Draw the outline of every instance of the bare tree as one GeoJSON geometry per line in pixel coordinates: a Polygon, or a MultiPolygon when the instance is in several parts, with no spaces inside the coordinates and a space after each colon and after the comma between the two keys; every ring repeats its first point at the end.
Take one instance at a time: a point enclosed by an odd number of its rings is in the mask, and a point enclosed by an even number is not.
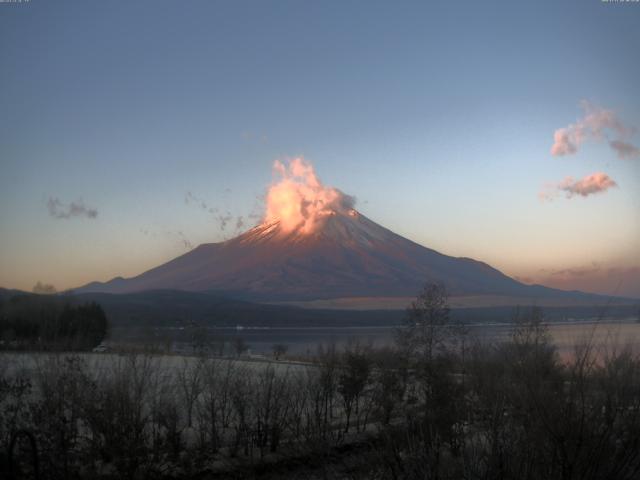
{"type": "Polygon", "coordinates": [[[379,352],[375,362],[374,377],[374,389],[373,396],[376,406],[379,410],[383,425],[388,425],[394,413],[402,408],[407,387],[408,377],[408,368],[406,357],[396,350],[386,350],[379,352]]]}
{"type": "Polygon", "coordinates": [[[288,420],[286,427],[289,435],[294,440],[296,445],[301,445],[305,428],[306,412],[309,407],[308,384],[309,378],[306,371],[302,372],[292,372],[289,376],[289,382],[290,386],[288,402],[288,420]]]}
{"type": "Polygon", "coordinates": [[[227,342],[227,338],[223,335],[214,335],[211,340],[211,344],[213,349],[214,354],[220,357],[224,356],[225,352],[225,347],[227,342]]]}
{"type": "Polygon", "coordinates": [[[9,355],[3,354],[0,360],[0,451],[4,452],[8,451],[12,432],[29,427],[32,423],[28,401],[33,391],[32,379],[25,373],[11,372],[9,368],[10,360],[9,355]]]}
{"type": "Polygon", "coordinates": [[[251,401],[251,394],[254,389],[254,380],[252,376],[248,374],[248,371],[239,369],[233,379],[233,384],[231,388],[231,400],[233,411],[233,427],[235,431],[234,439],[231,451],[231,456],[236,456],[240,448],[242,448],[246,456],[251,455],[253,444],[251,440],[252,430],[251,420],[253,416],[251,409],[253,405],[251,401]]]}
{"type": "Polygon", "coordinates": [[[230,419],[232,411],[231,397],[236,375],[236,369],[233,361],[209,360],[203,367],[203,390],[198,402],[199,425],[201,429],[202,445],[204,446],[208,444],[213,452],[218,452],[223,440],[225,432],[230,426],[230,419]]]}
{"type": "Polygon", "coordinates": [[[451,322],[448,300],[448,294],[444,285],[436,283],[427,283],[421,292],[408,308],[404,320],[403,326],[396,332],[398,345],[406,351],[408,355],[416,357],[426,361],[431,361],[435,355],[443,352],[454,337],[456,325],[451,322]]]}
{"type": "Polygon", "coordinates": [[[272,365],[268,365],[258,373],[252,397],[253,403],[252,413],[254,418],[252,422],[262,457],[264,453],[264,449],[268,444],[272,452],[277,451],[288,415],[289,403],[289,386],[287,372],[277,372],[272,365]]]}
{"type": "Polygon", "coordinates": [[[243,337],[239,336],[235,336],[233,340],[233,347],[235,352],[238,357],[248,351],[249,347],[243,337]]]}
{"type": "Polygon", "coordinates": [[[316,368],[307,370],[306,390],[308,398],[306,416],[305,438],[307,442],[322,447],[327,447],[332,444],[337,444],[342,440],[343,434],[333,427],[334,409],[338,384],[339,364],[335,343],[325,348],[321,344],[318,348],[317,358],[318,364],[316,368]]]}
{"type": "Polygon", "coordinates": [[[286,354],[288,350],[288,346],[284,344],[274,344],[272,347],[273,355],[275,359],[276,360],[280,360],[280,358],[286,354]]]}
{"type": "MultiPolygon", "coordinates": [[[[345,428],[345,433],[349,431],[351,417],[354,410],[357,420],[359,419],[359,410],[362,396],[370,380],[372,365],[368,350],[363,348],[356,343],[346,348],[342,356],[343,364],[340,370],[338,381],[338,391],[341,396],[346,417],[345,428]]],[[[358,431],[359,426],[356,420],[356,431],[358,431]]]]}
{"type": "Polygon", "coordinates": [[[38,401],[31,404],[32,418],[37,428],[37,438],[40,449],[45,452],[44,458],[48,459],[44,467],[58,476],[65,478],[77,474],[81,445],[83,398],[85,391],[93,389],[93,384],[88,376],[85,362],[77,355],[48,355],[45,362],[36,359],[37,373],[38,401]]]}
{"type": "Polygon", "coordinates": [[[149,400],[155,393],[152,388],[157,370],[150,356],[129,355],[114,361],[110,371],[104,372],[96,380],[96,388],[88,398],[85,407],[85,417],[89,434],[90,444],[89,457],[104,464],[112,463],[120,478],[134,478],[139,471],[149,467],[151,459],[148,455],[149,441],[149,433],[153,418],[149,400]]]}
{"type": "Polygon", "coordinates": [[[187,426],[192,428],[193,420],[193,409],[196,401],[202,390],[203,359],[200,357],[195,359],[187,358],[183,358],[181,367],[177,373],[177,379],[180,393],[184,402],[187,414],[187,426]]]}

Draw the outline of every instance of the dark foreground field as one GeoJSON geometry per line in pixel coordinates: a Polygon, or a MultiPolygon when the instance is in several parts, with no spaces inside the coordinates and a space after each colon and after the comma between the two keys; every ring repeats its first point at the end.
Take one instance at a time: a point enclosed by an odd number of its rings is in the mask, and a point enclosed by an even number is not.
{"type": "Polygon", "coordinates": [[[572,354],[561,358],[537,309],[519,313],[509,337],[498,343],[473,341],[466,330],[448,320],[445,307],[436,303],[416,309],[398,332],[395,343],[379,350],[353,342],[341,348],[318,348],[311,364],[287,360],[269,361],[132,354],[50,354],[6,353],[2,358],[0,377],[0,463],[5,478],[76,479],[213,478],[476,479],[636,479],[640,474],[640,359],[633,352],[588,336],[574,346],[572,354]]]}

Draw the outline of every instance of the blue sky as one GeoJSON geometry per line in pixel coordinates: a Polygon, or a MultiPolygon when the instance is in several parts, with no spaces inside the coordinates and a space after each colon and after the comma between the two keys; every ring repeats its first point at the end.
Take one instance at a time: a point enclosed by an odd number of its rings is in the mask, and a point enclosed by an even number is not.
{"type": "MultiPolygon", "coordinates": [[[[640,127],[640,3],[616,4],[598,1],[508,2],[249,2],[144,0],[129,2],[32,0],[26,3],[0,3],[0,286],[30,289],[39,280],[62,289],[119,275],[131,276],[186,251],[189,245],[222,240],[236,234],[235,221],[242,215],[245,228],[256,222],[274,160],[302,155],[312,162],[323,181],[355,196],[361,212],[400,234],[447,254],[478,258],[522,279],[613,293],[640,294],[640,158],[618,159],[605,141],[587,141],[574,156],[552,157],[553,132],[579,120],[581,99],[615,112],[625,125],[640,127]],[[606,171],[618,186],[600,194],[542,202],[537,196],[545,184],[606,171]],[[98,210],[97,217],[54,218],[46,205],[50,198],[58,199],[62,209],[73,203],[98,210]],[[218,210],[214,216],[186,199],[188,192],[218,210]],[[234,218],[222,231],[218,214],[234,218]]],[[[640,134],[628,140],[640,145],[640,134]]]]}

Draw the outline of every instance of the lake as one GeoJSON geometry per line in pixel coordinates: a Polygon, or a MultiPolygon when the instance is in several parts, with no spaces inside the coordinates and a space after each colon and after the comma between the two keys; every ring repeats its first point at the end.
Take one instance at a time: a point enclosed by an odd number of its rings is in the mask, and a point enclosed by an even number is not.
{"type": "MultiPolygon", "coordinates": [[[[317,350],[318,345],[329,345],[335,343],[338,347],[342,347],[354,341],[367,345],[381,347],[393,344],[396,326],[360,326],[331,327],[230,328],[210,328],[206,330],[212,338],[224,338],[229,342],[239,337],[245,341],[253,354],[267,354],[272,352],[273,344],[285,344],[290,354],[306,356],[314,354],[317,350]]],[[[640,323],[630,317],[628,320],[577,321],[551,323],[547,324],[549,334],[563,357],[569,355],[576,346],[591,338],[595,346],[603,350],[628,346],[640,352],[640,323]]],[[[470,342],[476,339],[482,342],[499,342],[507,340],[514,330],[514,324],[480,324],[468,325],[468,337],[470,342]]],[[[169,335],[174,340],[174,348],[183,351],[189,349],[189,329],[155,329],[155,336],[169,335]]]]}

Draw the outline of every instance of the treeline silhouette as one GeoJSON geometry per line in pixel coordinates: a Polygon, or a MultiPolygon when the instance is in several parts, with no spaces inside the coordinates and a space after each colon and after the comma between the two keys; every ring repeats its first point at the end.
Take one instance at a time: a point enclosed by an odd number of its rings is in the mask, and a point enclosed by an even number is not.
{"type": "Polygon", "coordinates": [[[319,347],[314,364],[288,362],[251,362],[242,360],[140,355],[105,355],[97,356],[60,354],[33,356],[26,371],[3,360],[0,381],[0,451],[11,457],[15,472],[33,475],[32,445],[23,439],[9,452],[15,432],[31,432],[38,452],[40,478],[316,478],[379,479],[637,479],[640,474],[640,359],[627,349],[599,350],[587,337],[570,358],[561,359],[546,330],[542,310],[534,308],[514,311],[516,326],[511,336],[501,343],[485,344],[471,339],[463,326],[451,322],[445,289],[429,284],[409,309],[394,348],[376,349],[354,342],[339,350],[332,346],[319,347]]]}
{"type": "Polygon", "coordinates": [[[73,298],[48,295],[23,294],[14,296],[0,302],[0,349],[24,349],[85,350],[93,348],[103,341],[108,332],[108,320],[101,306],[94,302],[76,304],[73,298]]]}

